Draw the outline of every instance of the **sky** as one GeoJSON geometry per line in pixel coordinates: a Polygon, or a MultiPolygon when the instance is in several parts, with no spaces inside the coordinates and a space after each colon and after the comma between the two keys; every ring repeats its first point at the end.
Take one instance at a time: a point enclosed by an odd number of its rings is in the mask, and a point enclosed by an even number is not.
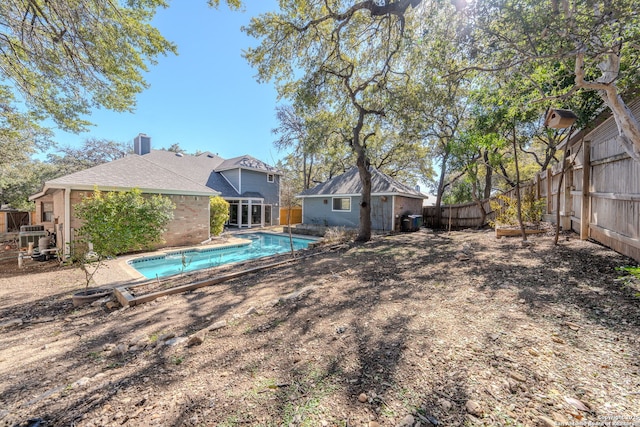
{"type": "Polygon", "coordinates": [[[87,119],[96,125],[87,132],[76,134],[55,130],[55,141],[62,145],[78,147],[89,137],[106,139],[133,144],[133,138],[141,133],[151,136],[152,149],[167,148],[176,142],[190,154],[198,150],[217,153],[225,159],[247,154],[273,165],[286,154],[273,146],[274,136],[270,131],[278,125],[275,117],[276,91],[271,83],[258,84],[255,77],[256,72],[241,55],[243,50],[259,42],[240,31],[241,26],[248,24],[251,17],[278,8],[275,0],[246,1],[244,11],[230,11],[225,4],[216,9],[210,8],[205,0],[173,0],[168,9],[160,9],[152,23],[166,38],[178,45],[178,54],[159,58],[156,66],[151,66],[144,78],[151,86],[139,95],[134,113],[117,113],[106,110],[95,110],[87,119]]]}

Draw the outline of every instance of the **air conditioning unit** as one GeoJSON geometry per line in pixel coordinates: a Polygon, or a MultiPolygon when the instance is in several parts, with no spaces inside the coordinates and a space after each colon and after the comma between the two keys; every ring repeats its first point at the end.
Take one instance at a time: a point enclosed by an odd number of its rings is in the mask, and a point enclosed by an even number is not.
{"type": "Polygon", "coordinates": [[[24,225],[20,227],[20,231],[21,233],[26,232],[40,231],[44,231],[44,225],[42,224],[38,225],[24,225]]]}
{"type": "Polygon", "coordinates": [[[28,231],[19,233],[19,238],[20,248],[27,248],[29,243],[33,243],[34,247],[38,247],[39,243],[39,238],[46,237],[46,233],[43,229],[42,231],[28,231]]]}

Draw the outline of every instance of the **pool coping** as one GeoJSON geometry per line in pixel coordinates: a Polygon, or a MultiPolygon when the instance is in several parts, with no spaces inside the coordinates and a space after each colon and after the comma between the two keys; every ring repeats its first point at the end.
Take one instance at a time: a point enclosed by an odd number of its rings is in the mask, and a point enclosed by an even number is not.
{"type": "MultiPolygon", "coordinates": [[[[237,232],[230,236],[226,236],[225,239],[232,240],[221,244],[205,244],[197,246],[192,246],[176,248],[167,248],[152,252],[137,254],[129,257],[123,258],[124,263],[123,267],[135,276],[140,280],[148,281],[157,280],[156,278],[148,278],[138,271],[132,264],[149,259],[158,258],[162,258],[173,255],[184,254],[191,252],[205,253],[211,251],[219,251],[231,248],[241,247],[250,245],[253,241],[240,237],[244,234],[254,234],[258,233],[274,235],[280,237],[288,237],[289,233],[279,233],[262,230],[257,230],[244,230],[241,232],[237,232]]],[[[301,239],[314,241],[308,244],[310,248],[314,246],[314,243],[318,242],[322,239],[303,235],[298,235],[292,234],[291,237],[301,239]]],[[[170,278],[179,276],[183,273],[177,273],[175,274],[161,277],[162,281],[170,278]]]]}
{"type": "MultiPolygon", "coordinates": [[[[229,233],[219,237],[215,237],[209,242],[205,244],[180,247],[168,247],[152,251],[138,253],[121,256],[113,259],[106,260],[101,268],[97,271],[93,277],[93,282],[94,286],[107,288],[124,287],[148,283],[154,279],[148,279],[128,264],[128,260],[174,251],[182,251],[189,250],[193,248],[214,247],[221,247],[248,241],[242,237],[242,234],[254,233],[258,232],[283,236],[288,236],[288,233],[262,229],[247,229],[239,232],[229,233]]],[[[311,236],[292,234],[293,237],[309,239],[311,236]]],[[[312,242],[309,247],[315,246],[312,242]]],[[[321,237],[316,240],[321,242],[321,237]]]]}

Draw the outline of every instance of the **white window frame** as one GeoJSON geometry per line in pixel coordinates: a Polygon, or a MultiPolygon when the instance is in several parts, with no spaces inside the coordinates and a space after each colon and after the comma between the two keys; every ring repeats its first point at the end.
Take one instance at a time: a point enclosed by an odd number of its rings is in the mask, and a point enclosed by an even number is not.
{"type": "Polygon", "coordinates": [[[273,174],[267,174],[267,182],[271,183],[275,182],[275,175],[273,174]]]}
{"type": "Polygon", "coordinates": [[[352,198],[350,197],[332,197],[332,211],[335,212],[351,212],[352,202],[352,198]],[[344,199],[348,199],[349,201],[349,209],[335,209],[335,201],[336,199],[340,199],[340,200],[344,199]]]}

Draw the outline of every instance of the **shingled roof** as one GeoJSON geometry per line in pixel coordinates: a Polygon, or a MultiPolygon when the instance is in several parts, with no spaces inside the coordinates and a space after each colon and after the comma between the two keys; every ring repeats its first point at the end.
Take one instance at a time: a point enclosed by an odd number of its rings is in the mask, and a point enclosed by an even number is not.
{"type": "MultiPolygon", "coordinates": [[[[354,195],[361,194],[362,190],[362,186],[357,168],[353,167],[341,175],[335,177],[310,189],[304,190],[298,197],[308,197],[332,195],[354,195]]],[[[399,182],[385,174],[379,171],[376,168],[370,167],[372,184],[371,195],[400,195],[408,197],[426,199],[428,196],[416,190],[399,182]]]]}
{"type": "Polygon", "coordinates": [[[201,195],[217,195],[218,192],[202,184],[149,160],[143,156],[133,154],[122,158],[81,171],[60,177],[46,182],[45,188],[58,188],[71,187],[75,189],[85,188],[90,190],[94,187],[119,189],[138,188],[144,192],[159,192],[201,195]]]}
{"type": "MultiPolygon", "coordinates": [[[[226,160],[213,153],[207,152],[195,156],[163,150],[151,150],[144,155],[130,154],[125,157],[46,182],[42,192],[30,198],[38,197],[51,188],[91,189],[96,186],[103,189],[121,189],[138,188],[144,192],[160,192],[170,194],[218,195],[226,198],[249,197],[241,194],[219,172],[235,169],[246,169],[281,175],[279,170],[253,157],[246,155],[226,160]]],[[[257,193],[255,197],[263,197],[257,193]]]]}
{"type": "Polygon", "coordinates": [[[222,171],[239,168],[255,170],[275,174],[282,174],[278,169],[274,167],[269,165],[264,162],[253,157],[248,155],[245,155],[225,160],[219,165],[215,169],[218,171],[222,171]]]}

